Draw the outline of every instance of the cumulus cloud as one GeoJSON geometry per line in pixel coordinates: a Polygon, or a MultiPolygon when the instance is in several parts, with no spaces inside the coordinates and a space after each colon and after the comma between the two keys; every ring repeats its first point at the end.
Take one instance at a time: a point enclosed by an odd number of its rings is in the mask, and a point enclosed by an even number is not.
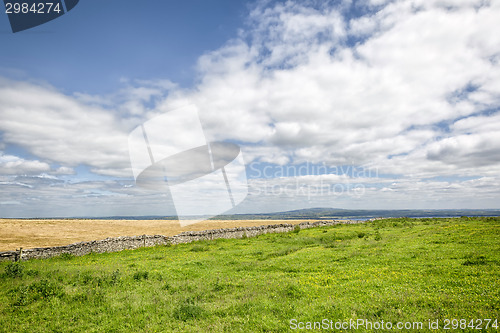
{"type": "Polygon", "coordinates": [[[0,79],[0,130],[3,134],[2,138],[5,143],[18,146],[48,162],[30,161],[11,161],[4,167],[18,167],[20,172],[27,168],[35,168],[41,171],[49,171],[50,167],[47,162],[61,164],[62,168],[57,172],[66,173],[70,168],[83,164],[90,166],[95,172],[115,176],[130,176],[128,157],[127,137],[129,128],[126,123],[127,118],[122,119],[114,112],[101,107],[85,103],[78,98],[65,95],[51,87],[31,83],[0,79]]]}
{"type": "MultiPolygon", "coordinates": [[[[248,31],[239,39],[199,59],[202,79],[197,92],[187,94],[199,104],[208,132],[214,137],[261,143],[262,160],[271,161],[266,146],[281,148],[282,154],[274,153],[276,163],[283,163],[285,154],[291,162],[320,161],[335,164],[350,162],[358,164],[386,162],[397,165],[394,155],[425,156],[417,161],[431,166],[438,159],[443,167],[457,164],[439,153],[436,147],[449,144],[453,135],[443,125],[462,121],[487,109],[499,110],[498,64],[494,55],[500,54],[500,36],[491,33],[500,14],[498,6],[482,1],[468,1],[459,4],[441,1],[427,2],[395,1],[382,6],[383,2],[372,3],[378,9],[363,16],[349,19],[338,10],[319,6],[313,9],[291,1],[271,8],[257,8],[252,12],[248,31]],[[366,37],[351,46],[348,41],[350,36],[362,34],[366,37]]],[[[475,150],[483,142],[489,142],[491,135],[477,128],[471,129],[474,136],[461,137],[460,141],[472,141],[464,146],[475,150]]],[[[468,166],[497,165],[497,159],[471,160],[468,166]]],[[[482,117],[486,124],[495,113],[482,117]]],[[[490,151],[496,151],[497,147],[489,147],[490,151]]],[[[256,149],[251,152],[257,158],[256,149]]]]}
{"type": "Polygon", "coordinates": [[[46,163],[35,160],[26,160],[16,156],[10,155],[6,155],[0,154],[0,174],[37,174],[50,171],[50,165],[46,163]]]}

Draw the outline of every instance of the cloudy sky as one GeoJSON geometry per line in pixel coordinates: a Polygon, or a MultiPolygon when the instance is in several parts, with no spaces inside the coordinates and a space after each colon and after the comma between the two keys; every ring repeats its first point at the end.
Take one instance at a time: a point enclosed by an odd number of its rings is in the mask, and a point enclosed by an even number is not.
{"type": "Polygon", "coordinates": [[[6,14],[0,14],[0,206],[0,217],[39,217],[141,215],[172,215],[176,212],[168,193],[136,187],[129,162],[128,134],[147,120],[186,106],[196,106],[206,139],[239,144],[247,169],[249,195],[233,212],[266,212],[312,207],[367,209],[500,208],[500,1],[480,0],[241,1],[108,1],[82,1],[71,12],[42,26],[12,34],[6,14]]]}

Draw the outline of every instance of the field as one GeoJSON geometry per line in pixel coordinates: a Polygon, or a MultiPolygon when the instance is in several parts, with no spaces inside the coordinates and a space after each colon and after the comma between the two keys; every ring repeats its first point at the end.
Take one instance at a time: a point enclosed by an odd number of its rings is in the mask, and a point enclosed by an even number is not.
{"type": "MultiPolygon", "coordinates": [[[[255,238],[219,240],[76,257],[66,256],[44,260],[32,260],[21,263],[0,263],[0,331],[9,332],[286,332],[308,325],[364,320],[374,323],[422,322],[423,331],[428,331],[429,320],[438,324],[441,332],[447,320],[458,319],[447,324],[449,328],[458,327],[460,332],[497,332],[500,318],[500,218],[464,218],[451,219],[388,219],[353,225],[341,225],[290,232],[285,234],[266,234],[255,238]]],[[[372,331],[361,325],[357,330],[348,327],[342,331],[372,331]]]]}
{"type": "Polygon", "coordinates": [[[74,219],[0,219],[0,251],[12,251],[21,247],[25,249],[29,248],[67,245],[75,242],[98,240],[110,237],[144,235],[142,234],[173,236],[185,231],[196,231],[212,229],[255,226],[285,223],[296,224],[309,220],[209,220],[190,225],[182,228],[177,220],[108,220],[74,219]]]}

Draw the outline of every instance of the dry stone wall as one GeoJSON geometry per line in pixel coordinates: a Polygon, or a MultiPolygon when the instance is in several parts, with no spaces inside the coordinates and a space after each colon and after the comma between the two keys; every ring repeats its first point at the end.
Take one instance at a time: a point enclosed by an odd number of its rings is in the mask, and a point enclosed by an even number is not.
{"type": "Polygon", "coordinates": [[[143,247],[150,247],[160,245],[172,245],[192,242],[202,240],[210,240],[223,238],[230,239],[256,236],[269,233],[283,233],[292,231],[297,226],[302,229],[340,224],[349,224],[362,223],[366,221],[341,221],[334,220],[330,221],[304,222],[297,225],[287,224],[268,225],[251,227],[241,227],[199,231],[187,231],[171,237],[160,235],[124,236],[94,241],[76,243],[64,246],[26,249],[21,249],[14,251],[0,252],[0,261],[16,261],[34,259],[42,259],[54,257],[66,253],[78,256],[94,253],[116,252],[128,249],[135,249],[143,247]]]}

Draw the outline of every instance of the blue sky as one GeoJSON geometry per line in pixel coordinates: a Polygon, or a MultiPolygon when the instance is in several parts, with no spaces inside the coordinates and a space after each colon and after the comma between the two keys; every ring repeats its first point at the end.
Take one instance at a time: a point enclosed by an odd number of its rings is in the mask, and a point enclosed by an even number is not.
{"type": "Polygon", "coordinates": [[[0,15],[0,25],[2,33],[2,70],[4,74],[18,75],[43,80],[67,92],[79,91],[93,94],[113,91],[117,89],[121,78],[147,79],[167,77],[171,80],[183,86],[191,86],[196,79],[194,68],[198,57],[205,52],[222,46],[227,40],[236,36],[248,11],[248,2],[240,0],[211,2],[199,0],[182,2],[168,1],[149,1],[142,3],[114,0],[98,2],[80,1],[76,10],[48,23],[17,34],[11,34],[7,15],[0,15]]]}
{"type": "Polygon", "coordinates": [[[500,208],[500,37],[497,33],[500,7],[495,1],[469,0],[459,2],[448,0],[276,1],[146,1],[142,3],[111,0],[103,1],[81,1],[72,11],[46,24],[13,35],[6,14],[0,15],[1,62],[0,69],[0,217],[102,216],[119,215],[175,215],[175,207],[168,193],[136,187],[129,157],[128,136],[138,125],[186,105],[196,107],[206,140],[238,143],[247,168],[249,195],[233,212],[266,212],[311,207],[330,207],[360,209],[500,208]]]}

